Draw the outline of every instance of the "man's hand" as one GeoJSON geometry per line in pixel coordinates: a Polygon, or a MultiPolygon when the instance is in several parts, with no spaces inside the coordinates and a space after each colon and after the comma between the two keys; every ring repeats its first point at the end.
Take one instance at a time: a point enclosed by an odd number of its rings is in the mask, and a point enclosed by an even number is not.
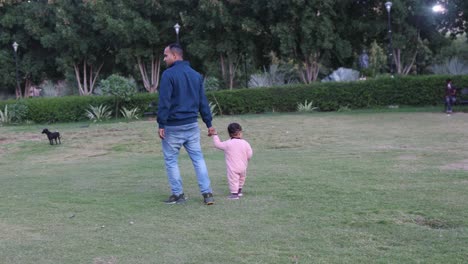
{"type": "Polygon", "coordinates": [[[160,128],[159,131],[159,135],[160,139],[164,139],[165,137],[165,130],[162,128],[160,128]]]}
{"type": "Polygon", "coordinates": [[[216,135],[217,134],[215,128],[214,127],[210,127],[209,129],[208,127],[208,136],[211,137],[212,135],[216,135]]]}

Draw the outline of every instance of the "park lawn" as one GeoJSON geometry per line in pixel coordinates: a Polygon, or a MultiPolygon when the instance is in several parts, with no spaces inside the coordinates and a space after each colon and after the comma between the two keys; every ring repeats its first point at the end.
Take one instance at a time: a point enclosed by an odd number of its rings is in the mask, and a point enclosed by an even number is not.
{"type": "Polygon", "coordinates": [[[61,146],[49,146],[45,135],[40,134],[44,125],[10,126],[0,128],[0,263],[314,263],[464,263],[468,257],[468,113],[455,113],[450,117],[438,112],[400,111],[290,114],[274,114],[214,117],[214,124],[223,139],[227,139],[226,127],[231,122],[239,122],[245,130],[244,135],[254,149],[243,198],[238,201],[227,200],[228,191],[223,153],[213,148],[206,127],[202,126],[202,142],[216,200],[215,206],[203,206],[190,161],[184,150],[179,161],[188,202],[184,205],[165,205],[162,201],[170,195],[159,141],[154,121],[55,124],[47,126],[51,130],[59,129],[63,137],[61,146]]]}

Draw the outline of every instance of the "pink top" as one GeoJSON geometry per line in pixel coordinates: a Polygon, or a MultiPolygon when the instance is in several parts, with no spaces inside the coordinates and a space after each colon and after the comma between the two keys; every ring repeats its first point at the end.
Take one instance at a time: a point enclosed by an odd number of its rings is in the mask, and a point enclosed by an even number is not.
{"type": "Polygon", "coordinates": [[[248,164],[248,160],[252,157],[253,153],[252,149],[250,145],[246,140],[242,139],[233,138],[223,142],[219,139],[218,135],[214,135],[213,140],[215,147],[219,149],[224,151],[225,155],[227,170],[239,173],[246,171],[248,164]]]}

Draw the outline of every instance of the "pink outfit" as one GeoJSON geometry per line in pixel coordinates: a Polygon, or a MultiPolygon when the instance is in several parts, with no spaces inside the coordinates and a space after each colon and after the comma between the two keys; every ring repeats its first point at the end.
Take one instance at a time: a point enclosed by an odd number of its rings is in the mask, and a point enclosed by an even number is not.
{"type": "Polygon", "coordinates": [[[226,164],[227,170],[227,175],[229,187],[231,193],[238,193],[239,188],[242,188],[244,184],[249,160],[252,157],[253,153],[252,149],[250,145],[246,140],[242,139],[233,138],[229,140],[223,142],[219,139],[218,135],[214,135],[213,140],[215,147],[219,149],[224,151],[225,155],[226,164]]]}

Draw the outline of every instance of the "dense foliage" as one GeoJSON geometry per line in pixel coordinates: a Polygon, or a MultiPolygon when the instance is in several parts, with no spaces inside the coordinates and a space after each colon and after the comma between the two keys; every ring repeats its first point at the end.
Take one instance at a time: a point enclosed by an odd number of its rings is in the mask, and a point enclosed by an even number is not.
{"type": "MultiPolygon", "coordinates": [[[[74,94],[92,95],[102,79],[112,74],[135,78],[140,89],[153,93],[157,91],[162,62],[161,54],[164,46],[176,40],[173,26],[177,23],[181,24],[180,41],[186,50],[186,58],[206,76],[217,78],[222,88],[246,87],[250,75],[270,65],[274,59],[288,65],[294,72],[296,82],[309,83],[325,77],[327,73],[340,67],[357,68],[357,59],[363,49],[384,51],[388,55],[387,12],[383,0],[299,0],[295,1],[273,0],[241,1],[207,0],[179,0],[169,1],[147,0],[136,1],[132,0],[0,0],[0,93],[28,97],[33,86],[41,84],[44,80],[71,80],[75,83],[74,94]],[[15,73],[15,54],[17,54],[20,85],[16,86],[15,73]],[[19,45],[17,53],[13,52],[12,45],[16,41],[19,45]]],[[[396,73],[403,75],[426,72],[433,58],[450,42],[445,33],[459,34],[466,31],[467,0],[439,1],[447,7],[446,13],[433,13],[430,8],[435,1],[423,0],[393,0],[392,14],[393,40],[393,63],[396,73]]],[[[371,71],[388,72],[388,66],[379,62],[371,71]]]]}
{"type": "MultiPolygon", "coordinates": [[[[443,103],[443,99],[446,76],[422,76],[420,77],[412,77],[386,78],[367,81],[361,81],[341,83],[315,83],[306,85],[302,84],[268,88],[227,90],[208,92],[207,95],[210,102],[215,105],[214,110],[220,115],[273,112],[296,112],[298,103],[313,102],[313,107],[317,107],[317,111],[336,111],[342,109],[352,109],[396,105],[420,106],[439,105],[443,103]]],[[[105,105],[112,108],[114,104],[114,96],[69,96],[67,97],[45,98],[35,98],[21,101],[27,111],[21,119],[39,123],[52,122],[65,122],[86,120],[86,110],[89,105],[96,106],[105,105]]],[[[149,104],[157,102],[157,95],[148,93],[141,93],[131,97],[131,101],[124,101],[121,106],[130,109],[138,107],[140,116],[145,112],[149,112],[155,109],[149,104]]],[[[457,87],[468,87],[468,76],[456,76],[452,78],[457,87]]],[[[0,101],[0,109],[3,109],[5,104],[11,106],[15,104],[15,100],[0,101]]]]}

